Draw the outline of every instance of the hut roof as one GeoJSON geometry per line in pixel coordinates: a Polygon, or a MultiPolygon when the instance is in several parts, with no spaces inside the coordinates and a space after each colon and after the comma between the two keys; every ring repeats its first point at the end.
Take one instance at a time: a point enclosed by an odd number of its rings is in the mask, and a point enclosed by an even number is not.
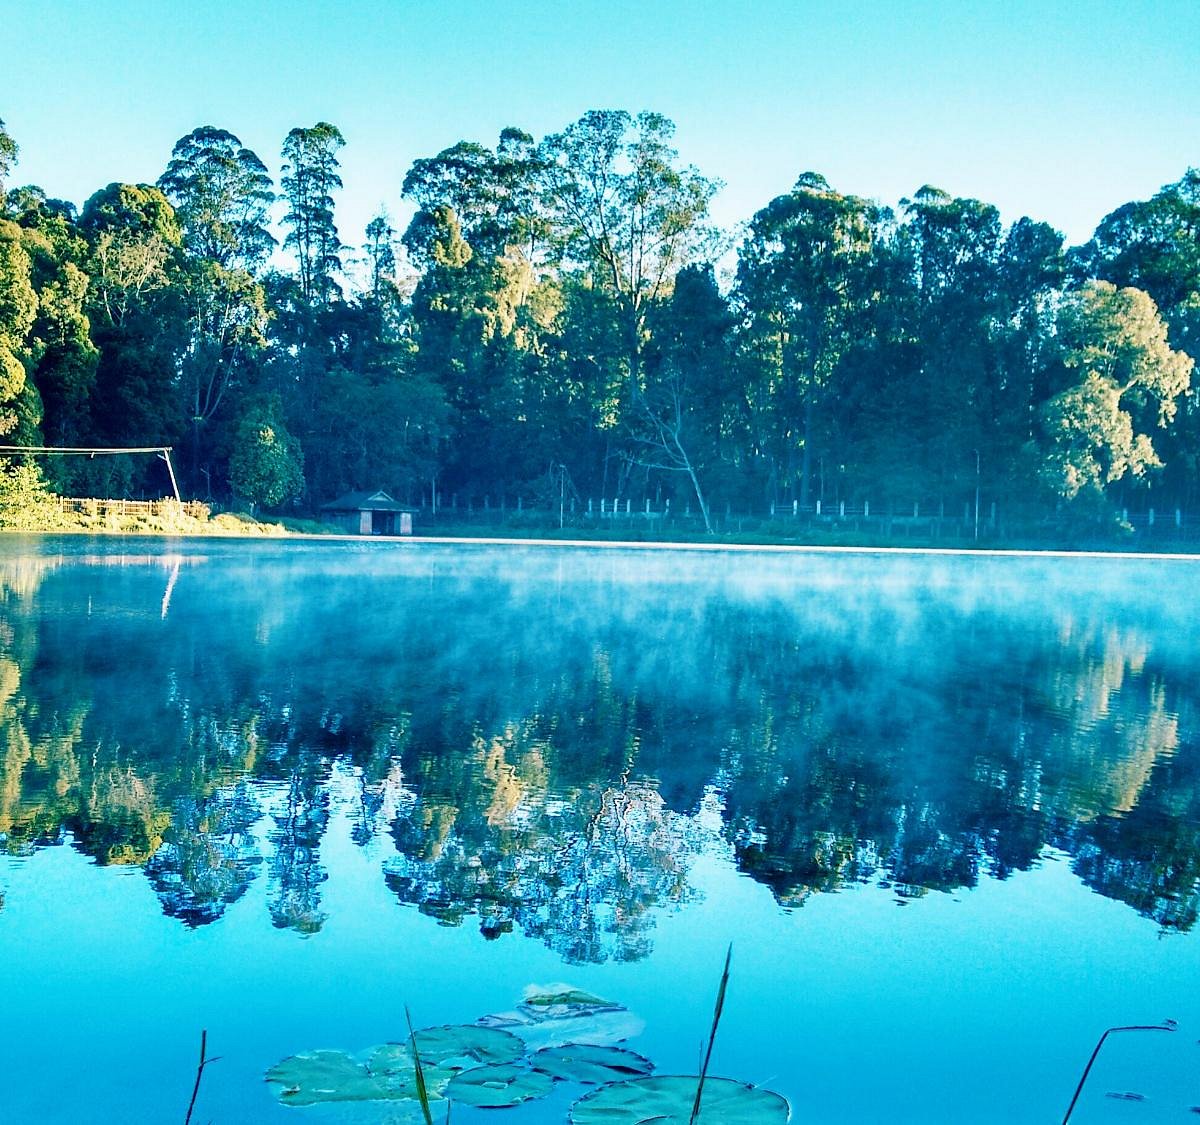
{"type": "Polygon", "coordinates": [[[410,507],[399,503],[385,491],[377,490],[375,491],[356,491],[347,493],[333,501],[322,505],[322,510],[332,512],[383,511],[403,512],[415,510],[410,507]]]}

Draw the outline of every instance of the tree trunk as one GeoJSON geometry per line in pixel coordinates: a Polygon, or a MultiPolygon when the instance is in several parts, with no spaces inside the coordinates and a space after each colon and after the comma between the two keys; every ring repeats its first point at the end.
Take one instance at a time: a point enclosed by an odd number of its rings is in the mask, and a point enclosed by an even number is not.
{"type": "Polygon", "coordinates": [[[811,453],[814,409],[811,398],[807,396],[804,411],[804,430],[802,454],[800,506],[803,508],[808,506],[810,493],[811,467],[812,458],[811,453]]]}

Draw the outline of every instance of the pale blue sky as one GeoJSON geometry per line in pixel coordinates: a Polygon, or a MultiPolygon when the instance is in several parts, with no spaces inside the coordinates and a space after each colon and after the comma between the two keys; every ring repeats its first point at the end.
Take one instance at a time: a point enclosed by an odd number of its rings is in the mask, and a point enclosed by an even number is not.
{"type": "Polygon", "coordinates": [[[1074,241],[1085,239],[1099,218],[1123,201],[1147,196],[1200,160],[1200,0],[1173,2],[838,3],[778,2],[513,3],[297,0],[195,0],[188,4],[149,0],[0,0],[4,61],[0,79],[0,114],[23,150],[15,179],[77,202],[111,180],[154,181],[178,137],[203,123],[233,130],[276,171],[281,140],[291,127],[329,119],[347,135],[338,221],[345,241],[359,243],[363,225],[382,202],[403,221],[399,187],[409,163],[464,138],[493,143],[501,127],[514,123],[541,137],[592,108],[654,109],[676,120],[680,154],[726,184],[714,207],[718,221],[732,226],[787,189],[804,169],[821,171],[837,188],[892,203],[925,183],[995,202],[1008,221],[1027,213],[1055,224],[1074,241]]]}

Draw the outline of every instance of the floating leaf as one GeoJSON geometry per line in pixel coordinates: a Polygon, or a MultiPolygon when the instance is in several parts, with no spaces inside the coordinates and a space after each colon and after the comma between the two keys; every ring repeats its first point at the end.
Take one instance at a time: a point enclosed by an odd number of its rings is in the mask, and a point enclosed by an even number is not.
{"type": "Polygon", "coordinates": [[[621,1006],[566,984],[541,985],[531,984],[524,989],[523,1004],[534,1008],[557,1007],[568,1007],[576,1010],[598,1008],[617,1008],[621,1006]]]}
{"type": "MultiPolygon", "coordinates": [[[[611,1083],[588,1093],[573,1105],[570,1112],[571,1125],[636,1125],[653,1119],[656,1125],[689,1125],[699,1076],[655,1076],[611,1083]]],[[[778,1094],[728,1079],[708,1078],[704,1086],[700,1120],[729,1125],[784,1125],[790,1117],[789,1103],[778,1094]]]]}
{"type": "MultiPolygon", "coordinates": [[[[321,1050],[291,1057],[280,1062],[266,1072],[266,1082],[280,1085],[279,1098],[285,1105],[300,1106],[331,1102],[402,1101],[417,1099],[415,1072],[410,1052],[403,1044],[385,1044],[367,1050],[365,1058],[356,1058],[343,1051],[321,1050]]],[[[423,1071],[431,1099],[439,1099],[456,1071],[438,1066],[426,1066],[423,1071]]]]}
{"type": "Polygon", "coordinates": [[[477,1023],[482,1026],[507,1030],[520,1037],[529,1049],[575,1043],[614,1044],[641,1034],[645,1022],[621,1006],[565,984],[531,985],[526,988],[524,1001],[516,1010],[483,1017],[477,1023]]]}
{"type": "Polygon", "coordinates": [[[551,1091],[553,1079],[545,1073],[510,1064],[484,1066],[462,1071],[451,1080],[445,1092],[451,1100],[482,1108],[501,1108],[514,1106],[526,1101],[544,1096],[551,1091]]]}
{"type": "Polygon", "coordinates": [[[458,1070],[483,1064],[500,1064],[512,1062],[524,1055],[525,1046],[518,1037],[503,1029],[476,1024],[472,1025],[445,1025],[415,1031],[416,1046],[423,1063],[454,1070],[458,1070]]]}
{"type": "Polygon", "coordinates": [[[390,1097],[383,1086],[371,1076],[364,1065],[343,1051],[321,1050],[284,1059],[267,1071],[265,1078],[268,1083],[280,1085],[279,1098],[285,1104],[298,1106],[334,1101],[358,1101],[375,1100],[390,1097]]]}
{"type": "MultiPolygon", "coordinates": [[[[372,1048],[366,1053],[365,1068],[388,1092],[388,1096],[395,1099],[406,1098],[418,1099],[416,1072],[411,1052],[407,1045],[402,1043],[389,1043],[372,1048]]],[[[434,1064],[423,1064],[422,1069],[429,1097],[434,1100],[441,1098],[446,1085],[456,1072],[452,1069],[434,1064]]]]}
{"type": "Polygon", "coordinates": [[[590,1044],[569,1044],[544,1048],[531,1055],[531,1065],[555,1078],[589,1084],[600,1084],[650,1075],[654,1066],[644,1056],[623,1048],[590,1044]]]}

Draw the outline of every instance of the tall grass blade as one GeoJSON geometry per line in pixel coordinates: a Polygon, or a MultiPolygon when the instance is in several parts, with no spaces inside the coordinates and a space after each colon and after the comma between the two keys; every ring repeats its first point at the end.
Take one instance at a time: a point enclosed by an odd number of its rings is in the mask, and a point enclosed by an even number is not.
{"type": "Polygon", "coordinates": [[[413,1059],[417,1097],[420,1104],[426,1125],[433,1125],[429,1096],[422,1065],[419,1056],[410,1012],[406,1004],[405,1013],[410,1035],[410,1048],[413,1059]]]}
{"type": "Polygon", "coordinates": [[[729,978],[732,949],[732,943],[730,943],[725,960],[724,967],[717,995],[712,1025],[704,1058],[701,1067],[697,1089],[688,1125],[695,1125],[700,1113],[703,1090],[712,1053],[718,1026],[722,1015],[729,978]]]}

